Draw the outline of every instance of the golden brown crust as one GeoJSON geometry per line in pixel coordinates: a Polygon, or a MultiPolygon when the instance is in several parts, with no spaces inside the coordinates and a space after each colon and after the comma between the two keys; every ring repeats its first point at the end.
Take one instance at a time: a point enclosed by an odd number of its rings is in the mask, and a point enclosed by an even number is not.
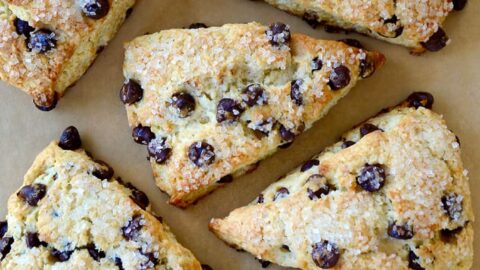
{"type": "Polygon", "coordinates": [[[282,125],[293,133],[297,134],[308,128],[353,87],[360,78],[369,76],[384,63],[385,59],[382,54],[351,47],[341,42],[317,40],[301,34],[292,34],[291,40],[287,45],[273,46],[266,35],[267,27],[253,23],[194,30],[169,30],[135,39],[126,45],[126,57],[124,65],[124,74],[127,79],[137,82],[143,89],[143,98],[138,102],[126,105],[130,127],[150,127],[157,138],[165,138],[166,143],[171,150],[171,154],[163,164],[158,164],[152,157],[151,161],[157,185],[171,196],[170,204],[185,207],[222,184],[216,182],[226,175],[239,176],[254,164],[274,152],[283,141],[278,131],[282,125]],[[204,141],[214,147],[215,161],[207,166],[196,166],[188,156],[189,147],[198,141],[204,141]],[[219,101],[228,97],[239,103],[243,111],[235,122],[219,121],[216,117],[219,101]],[[188,92],[195,101],[195,108],[188,117],[181,118],[172,107],[172,97],[179,92],[188,92]],[[328,84],[333,69],[342,65],[349,71],[349,83],[337,91],[333,91],[328,84]],[[264,91],[260,104],[246,105],[242,91],[251,84],[260,84],[264,91]],[[292,98],[292,80],[302,80],[299,92],[301,99],[300,106],[292,98]],[[312,61],[316,58],[324,62],[320,69],[312,72],[312,61]]]}

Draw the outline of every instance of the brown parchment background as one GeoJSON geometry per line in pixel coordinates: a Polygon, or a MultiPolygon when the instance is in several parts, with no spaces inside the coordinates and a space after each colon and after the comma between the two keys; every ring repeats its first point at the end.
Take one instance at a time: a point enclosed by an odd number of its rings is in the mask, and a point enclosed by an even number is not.
{"type": "MultiPolygon", "coordinates": [[[[428,91],[434,94],[436,100],[434,110],[444,115],[450,127],[460,138],[464,163],[469,172],[474,207],[478,218],[480,199],[480,144],[478,138],[480,134],[480,2],[471,0],[464,11],[451,13],[444,28],[453,41],[448,47],[437,53],[427,53],[418,57],[410,56],[407,49],[355,34],[347,35],[361,41],[367,48],[379,50],[387,56],[387,65],[370,79],[360,82],[356,88],[311,129],[299,137],[289,149],[279,151],[272,157],[262,162],[257,170],[236,180],[232,183],[208,196],[192,207],[182,210],[166,204],[167,196],[156,188],[146,156],[146,148],[133,142],[124,107],[119,100],[118,93],[122,85],[123,43],[147,32],[154,32],[164,29],[185,27],[194,22],[203,22],[210,25],[256,21],[268,24],[274,21],[282,21],[290,24],[293,31],[306,33],[314,37],[332,39],[345,38],[345,35],[325,33],[321,28],[314,30],[300,19],[278,10],[260,1],[236,0],[140,0],[119,33],[97,59],[95,63],[73,88],[69,89],[54,111],[46,113],[38,111],[33,105],[30,96],[0,82],[0,216],[6,215],[6,199],[21,185],[23,177],[36,155],[68,125],[74,125],[80,130],[84,147],[93,153],[94,157],[107,161],[115,170],[116,174],[133,183],[148,195],[156,212],[163,216],[176,234],[180,242],[193,251],[199,260],[210,265],[216,270],[261,269],[260,264],[248,254],[235,251],[216,238],[206,227],[211,217],[223,217],[230,211],[251,201],[269,184],[338,139],[340,135],[357,123],[373,115],[384,107],[395,104],[405,98],[413,91],[428,91]]],[[[475,224],[475,251],[480,250],[480,219],[475,224]]],[[[477,251],[473,269],[480,269],[480,259],[477,251]]],[[[268,269],[282,269],[272,265],[268,269]]]]}

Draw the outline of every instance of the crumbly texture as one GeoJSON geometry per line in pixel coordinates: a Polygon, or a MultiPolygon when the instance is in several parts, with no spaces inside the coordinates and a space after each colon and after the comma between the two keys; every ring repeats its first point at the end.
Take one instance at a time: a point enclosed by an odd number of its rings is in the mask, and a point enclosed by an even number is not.
{"type": "Polygon", "coordinates": [[[13,243],[10,250],[0,263],[0,269],[169,269],[201,269],[200,264],[191,253],[177,242],[169,227],[152,213],[149,205],[143,210],[132,198],[137,190],[122,184],[113,178],[101,180],[95,176],[95,171],[107,171],[104,164],[95,162],[82,150],[71,151],[62,149],[53,141],[36,159],[25,177],[23,186],[41,184],[46,186],[46,193],[38,202],[36,206],[32,206],[19,195],[13,193],[8,202],[8,230],[2,239],[13,237],[13,243]],[[137,216],[141,229],[129,231],[130,239],[125,239],[125,228],[137,216]],[[64,252],[72,251],[67,261],[61,262],[51,254],[54,249],[64,252]],[[37,233],[37,245],[28,247],[27,234],[37,233]],[[96,250],[97,260],[90,254],[89,246],[96,250]]]}
{"type": "MultiPolygon", "coordinates": [[[[348,46],[342,42],[317,40],[301,34],[291,34],[290,41],[274,46],[269,38],[269,28],[257,23],[250,23],[191,30],[169,30],[137,38],[126,44],[124,74],[126,79],[136,81],[143,90],[143,96],[138,102],[126,105],[130,127],[140,126],[149,127],[157,139],[165,138],[165,147],[171,148],[171,152],[165,162],[159,164],[154,158],[150,159],[157,185],[171,196],[170,203],[183,208],[222,184],[224,177],[238,176],[250,170],[260,160],[275,152],[279,145],[286,143],[285,137],[293,137],[309,127],[320,118],[363,77],[369,76],[385,62],[382,54],[348,46]],[[198,142],[206,142],[213,147],[214,162],[198,167],[189,157],[189,148],[198,142]],[[194,99],[195,107],[187,117],[179,117],[179,113],[172,106],[172,97],[177,93],[187,93],[194,99]],[[336,91],[328,85],[334,69],[342,65],[349,74],[349,82],[336,91]],[[235,121],[223,121],[219,104],[225,98],[234,100],[241,110],[233,112],[235,121]],[[244,101],[248,99],[243,91],[251,84],[258,84],[263,92],[249,105],[244,101]],[[278,134],[282,127],[293,134],[278,134]]],[[[285,41],[287,33],[276,36],[280,43],[285,41]]]]}
{"type": "MultiPolygon", "coordinates": [[[[319,269],[313,258],[315,244],[326,240],[338,248],[339,256],[332,269],[470,269],[473,261],[473,216],[467,173],[462,164],[459,145],[454,134],[449,130],[441,116],[427,109],[402,107],[380,115],[367,121],[381,129],[372,132],[361,138],[360,131],[363,125],[344,135],[343,140],[322,152],[319,156],[312,157],[319,162],[302,172],[300,168],[268,187],[251,205],[232,211],[225,219],[212,219],[210,229],[219,237],[234,247],[248,251],[259,258],[285,266],[306,269],[319,269]],[[379,190],[371,192],[361,187],[358,179],[367,164],[375,164],[384,168],[384,187],[368,186],[379,190]],[[446,204],[444,198],[455,193],[455,199],[446,204]],[[346,149],[345,140],[355,143],[346,149]],[[392,230],[392,224],[404,226],[392,230]]],[[[318,263],[332,262],[335,257],[330,254],[318,263]]],[[[365,176],[379,177],[382,173],[376,172],[365,176]]]]}
{"type": "Polygon", "coordinates": [[[31,95],[35,103],[40,106],[49,107],[54,105],[58,97],[62,96],[66,88],[78,80],[93,62],[98,52],[104,47],[117,31],[125,18],[127,10],[133,6],[135,0],[107,0],[110,7],[105,17],[98,19],[93,19],[86,16],[82,11],[82,3],[99,1],[97,0],[5,0],[0,3],[0,78],[12,85],[21,89],[31,95]],[[26,35],[18,33],[15,24],[16,18],[24,21],[36,31],[44,28],[54,32],[56,43],[55,47],[44,53],[29,49],[27,45],[28,39],[26,35]]]}
{"type": "Polygon", "coordinates": [[[442,25],[447,16],[453,10],[453,4],[451,0],[426,0],[422,1],[414,0],[373,0],[369,1],[349,0],[265,0],[266,2],[290,13],[303,17],[312,24],[322,24],[340,27],[344,29],[356,31],[388,42],[405,46],[411,48],[412,52],[420,53],[426,50],[421,42],[426,42],[442,25]]]}

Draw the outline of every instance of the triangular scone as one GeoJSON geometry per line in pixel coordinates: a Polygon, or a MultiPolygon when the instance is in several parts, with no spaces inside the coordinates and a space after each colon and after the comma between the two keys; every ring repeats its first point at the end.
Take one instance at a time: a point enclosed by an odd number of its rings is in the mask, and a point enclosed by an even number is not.
{"type": "Polygon", "coordinates": [[[126,184],[113,178],[113,170],[103,162],[91,159],[84,150],[80,149],[80,139],[76,128],[70,127],[63,134],[59,142],[53,142],[38,156],[25,176],[23,186],[9,198],[7,220],[0,222],[0,269],[171,269],[201,269],[200,265],[191,252],[178,243],[167,225],[150,210],[149,201],[145,194],[130,184],[126,184]]]}
{"type": "Polygon", "coordinates": [[[157,185],[171,196],[170,203],[185,207],[215,188],[250,170],[258,161],[275,152],[279,145],[290,143],[296,135],[308,128],[353,87],[359,79],[369,76],[384,63],[383,55],[347,45],[343,42],[317,40],[301,34],[291,34],[288,25],[277,23],[267,27],[256,23],[228,25],[203,29],[185,29],[169,30],[137,38],[126,44],[124,71],[126,82],[120,93],[120,98],[126,105],[129,123],[133,128],[133,137],[136,142],[148,145],[148,150],[157,185]]]}
{"type": "Polygon", "coordinates": [[[422,1],[414,0],[370,1],[350,1],[328,0],[317,1],[313,0],[264,0],[278,8],[301,17],[314,28],[320,25],[325,25],[325,30],[329,32],[341,32],[342,28],[348,31],[356,31],[392,43],[408,47],[415,53],[420,53],[426,51],[437,51],[448,45],[449,39],[442,27],[443,22],[452,10],[462,10],[468,0],[426,0],[422,1]]]}
{"type": "Polygon", "coordinates": [[[21,89],[29,94],[38,108],[45,111],[53,109],[56,105],[58,98],[62,96],[67,88],[79,79],[93,62],[98,52],[103,49],[118,30],[134,4],[136,0],[1,0],[0,5],[0,78],[10,84],[21,89]]]}
{"type": "Polygon", "coordinates": [[[250,205],[233,211],[225,219],[213,219],[210,224],[211,231],[236,248],[247,250],[259,258],[285,266],[307,269],[331,268],[336,269],[470,269],[473,258],[473,215],[467,173],[462,164],[459,143],[454,134],[449,130],[441,116],[426,108],[432,106],[433,98],[428,93],[415,93],[403,105],[369,120],[344,136],[342,140],[279,181],[271,185],[250,205]]]}

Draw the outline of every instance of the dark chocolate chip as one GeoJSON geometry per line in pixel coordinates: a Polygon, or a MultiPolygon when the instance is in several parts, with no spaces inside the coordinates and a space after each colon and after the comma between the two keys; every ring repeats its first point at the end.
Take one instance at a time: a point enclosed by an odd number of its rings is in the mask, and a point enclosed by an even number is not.
{"type": "Polygon", "coordinates": [[[114,170],[105,162],[100,160],[96,160],[95,162],[107,168],[96,168],[92,173],[92,175],[102,180],[107,179],[107,180],[113,177],[114,174],[114,170]]]}
{"type": "Polygon", "coordinates": [[[60,137],[58,145],[63,149],[66,150],[75,150],[81,147],[81,141],[79,133],[77,129],[73,126],[68,126],[62,133],[60,137]]]}
{"type": "Polygon", "coordinates": [[[58,96],[55,92],[50,98],[50,99],[45,102],[41,104],[37,104],[37,101],[33,100],[35,107],[41,111],[47,112],[53,110],[57,106],[58,100],[58,96]]]}
{"type": "Polygon", "coordinates": [[[312,246],[312,251],[311,255],[314,262],[317,266],[321,268],[326,269],[334,267],[337,263],[340,257],[340,251],[336,244],[330,242],[324,239],[323,241],[316,243],[312,246]]]}
{"type": "Polygon", "coordinates": [[[463,203],[463,196],[455,193],[451,193],[442,197],[441,199],[443,207],[446,213],[450,218],[451,219],[455,221],[458,221],[461,217],[463,210],[462,201],[463,203]]]}
{"type": "Polygon", "coordinates": [[[282,187],[278,189],[277,190],[274,196],[273,201],[276,201],[278,199],[282,199],[286,197],[290,194],[288,189],[284,187],[282,187]]]}
{"type": "Polygon", "coordinates": [[[265,95],[265,89],[259,84],[249,84],[242,92],[242,101],[250,107],[257,105],[262,105],[267,104],[267,98],[265,95]]]}
{"type": "Polygon", "coordinates": [[[13,244],[14,240],[14,238],[12,237],[3,237],[0,241],[0,252],[1,256],[0,260],[3,260],[7,254],[11,251],[11,245],[13,244]]]}
{"type": "Polygon", "coordinates": [[[132,218],[127,224],[126,226],[122,227],[122,232],[124,237],[128,240],[132,240],[139,236],[139,232],[143,226],[144,220],[142,216],[138,214],[137,214],[132,217],[132,218]]]}
{"type": "Polygon", "coordinates": [[[163,223],[163,217],[159,216],[155,214],[152,215],[161,223],[163,223]]]}
{"type": "Polygon", "coordinates": [[[15,30],[16,28],[16,33],[20,35],[24,35],[25,37],[29,37],[30,35],[30,33],[34,31],[34,28],[29,25],[27,21],[24,21],[18,18],[15,18],[14,22],[15,30]]]}
{"type": "Polygon", "coordinates": [[[295,138],[295,134],[291,131],[286,128],[282,125],[281,125],[279,129],[280,136],[284,142],[292,142],[295,138]]]}
{"type": "Polygon", "coordinates": [[[56,37],[55,33],[47,29],[40,29],[30,33],[30,35],[27,39],[27,46],[30,51],[37,53],[45,53],[56,47],[56,37]]]}
{"type": "Polygon", "coordinates": [[[367,54],[365,59],[361,59],[360,62],[359,66],[360,68],[360,77],[363,78],[367,78],[373,75],[375,71],[375,64],[374,62],[368,54],[367,54]]]}
{"type": "Polygon", "coordinates": [[[171,100],[171,105],[175,108],[177,113],[180,118],[185,118],[191,115],[192,113],[195,109],[196,105],[195,100],[193,96],[186,92],[180,92],[172,95],[171,100]]]}
{"type": "Polygon", "coordinates": [[[115,259],[115,264],[119,269],[120,270],[124,270],[123,266],[123,262],[122,262],[121,258],[117,257],[115,259]]]}
{"type": "Polygon", "coordinates": [[[435,52],[438,51],[446,46],[449,40],[449,39],[445,32],[442,28],[438,28],[437,32],[434,33],[426,42],[422,42],[423,47],[429,51],[435,52]]]}
{"type": "Polygon", "coordinates": [[[69,260],[71,255],[73,254],[74,250],[66,251],[60,251],[54,248],[50,251],[50,253],[56,260],[60,262],[64,262],[69,260]]]}
{"type": "Polygon", "coordinates": [[[188,28],[191,29],[207,28],[209,27],[206,24],[198,22],[199,23],[194,23],[190,24],[188,28]]]}
{"type": "Polygon", "coordinates": [[[213,268],[208,265],[204,264],[201,264],[201,270],[213,270],[213,268]]]}
{"type": "Polygon", "coordinates": [[[124,104],[128,104],[130,105],[139,101],[143,98],[143,88],[136,82],[130,79],[129,81],[125,83],[120,91],[120,99],[124,104]]]}
{"type": "Polygon", "coordinates": [[[355,144],[355,142],[348,140],[346,141],[344,141],[342,145],[343,150],[344,149],[349,147],[355,144]]]}
{"type": "Polygon", "coordinates": [[[330,75],[328,84],[333,91],[339,90],[345,87],[349,84],[351,79],[350,76],[350,72],[348,68],[342,65],[339,66],[334,68],[331,73],[330,75]]]}
{"type": "Polygon", "coordinates": [[[155,135],[148,126],[143,126],[140,124],[139,126],[135,127],[132,131],[132,136],[135,142],[141,144],[147,145],[151,140],[155,139],[155,135]]]}
{"type": "Polygon", "coordinates": [[[312,61],[311,65],[312,71],[312,72],[316,71],[321,70],[323,66],[323,62],[319,57],[315,57],[312,61]]]}
{"type": "Polygon", "coordinates": [[[320,25],[319,19],[317,14],[315,12],[311,11],[306,11],[302,17],[303,20],[313,28],[315,29],[316,27],[320,25]]]}
{"type": "Polygon", "coordinates": [[[467,0],[453,0],[453,2],[454,10],[458,11],[463,10],[467,3],[467,0]]]}
{"type": "Polygon", "coordinates": [[[285,251],[290,252],[290,249],[288,245],[283,245],[282,244],[281,249],[285,251]]]}
{"type": "Polygon", "coordinates": [[[318,166],[319,164],[319,160],[315,159],[307,161],[303,164],[300,170],[302,172],[304,172],[308,170],[314,166],[318,166]]]}
{"type": "Polygon", "coordinates": [[[260,122],[252,123],[248,123],[248,128],[249,128],[254,131],[255,136],[259,139],[261,139],[266,136],[268,136],[272,129],[274,125],[274,122],[272,118],[267,118],[269,119],[258,121],[260,122]]]}
{"type": "Polygon", "coordinates": [[[368,134],[378,130],[383,131],[375,125],[368,123],[364,123],[360,128],[360,133],[361,137],[363,137],[368,134]]]}
{"type": "Polygon", "coordinates": [[[434,101],[434,96],[427,92],[415,92],[410,95],[407,99],[407,101],[410,107],[413,107],[417,109],[420,107],[424,107],[430,109],[432,108],[434,101]]]}
{"type": "Polygon", "coordinates": [[[157,164],[164,164],[171,154],[172,149],[166,144],[166,139],[168,139],[164,137],[162,138],[156,138],[152,140],[148,143],[147,149],[149,154],[149,157],[154,158],[154,159],[157,164]]]}
{"type": "Polygon", "coordinates": [[[8,230],[8,222],[6,221],[1,221],[0,224],[0,238],[3,238],[6,233],[8,230]]]}
{"type": "Polygon", "coordinates": [[[218,183],[231,183],[233,180],[233,176],[229,174],[227,175],[226,175],[220,178],[217,182],[218,183]]]}
{"type": "Polygon", "coordinates": [[[299,79],[291,81],[291,86],[290,97],[291,99],[296,105],[301,106],[303,103],[303,97],[302,93],[300,89],[303,82],[301,79],[299,79]]]}
{"type": "Polygon", "coordinates": [[[345,38],[347,39],[343,39],[337,40],[344,43],[352,47],[355,47],[360,49],[364,49],[363,45],[358,40],[350,38],[345,38]]]}
{"type": "Polygon", "coordinates": [[[86,16],[93,19],[100,19],[104,17],[108,14],[110,8],[109,1],[107,0],[86,0],[88,1],[84,1],[84,6],[83,4],[82,10],[85,15],[86,16]]]}
{"type": "Polygon", "coordinates": [[[264,203],[264,196],[261,192],[261,195],[260,193],[257,199],[257,203],[259,204],[264,203]]]}
{"type": "Polygon", "coordinates": [[[213,146],[207,143],[202,141],[203,142],[196,142],[194,143],[189,147],[188,154],[189,159],[193,162],[196,166],[201,167],[212,164],[213,163],[215,159],[215,155],[214,148],[213,146]]]}
{"type": "Polygon", "coordinates": [[[392,32],[394,33],[390,33],[387,35],[385,35],[381,33],[377,33],[380,35],[387,38],[396,38],[402,34],[404,29],[403,25],[402,27],[396,15],[393,15],[393,16],[387,19],[382,19],[384,24],[386,25],[388,24],[393,25],[393,27],[391,26],[387,28],[390,29],[396,29],[392,32]]]}
{"type": "Polygon", "coordinates": [[[346,34],[348,34],[349,31],[340,27],[331,25],[324,25],[324,30],[328,33],[335,33],[333,34],[344,32],[346,34]]]}
{"type": "Polygon", "coordinates": [[[267,37],[272,45],[274,46],[278,46],[287,45],[289,42],[291,38],[290,30],[289,26],[283,23],[278,22],[270,25],[266,32],[267,37]]]}
{"type": "Polygon", "coordinates": [[[41,246],[47,246],[47,243],[44,242],[39,240],[39,236],[37,232],[27,232],[25,235],[25,239],[27,247],[29,248],[33,248],[41,246]]]}
{"type": "Polygon", "coordinates": [[[145,253],[140,250],[140,253],[147,258],[147,261],[141,263],[139,270],[145,270],[155,268],[155,267],[158,263],[158,258],[156,258],[154,253],[153,252],[145,253]]]}
{"type": "Polygon", "coordinates": [[[419,263],[419,257],[411,250],[410,249],[408,256],[408,266],[410,269],[417,270],[425,270],[419,263]]]}
{"type": "Polygon", "coordinates": [[[397,239],[405,240],[412,239],[414,235],[413,227],[408,223],[402,224],[397,224],[396,221],[395,221],[388,226],[388,228],[387,232],[390,237],[397,239]]]}
{"type": "Polygon", "coordinates": [[[45,185],[36,183],[37,184],[23,186],[17,194],[17,196],[26,202],[31,206],[37,206],[38,202],[43,198],[45,197],[47,188],[45,185]]]}
{"type": "Polygon", "coordinates": [[[270,262],[265,260],[259,259],[257,259],[261,265],[262,268],[266,268],[272,263],[270,262]]]}
{"type": "Polygon", "coordinates": [[[106,256],[105,252],[97,249],[94,243],[91,243],[87,245],[86,248],[90,256],[96,261],[98,261],[106,256]]]}
{"type": "Polygon", "coordinates": [[[465,228],[463,227],[459,227],[457,228],[452,230],[446,229],[442,229],[440,232],[440,237],[443,242],[451,243],[452,242],[456,239],[456,236],[465,228]]]}
{"type": "Polygon", "coordinates": [[[148,198],[146,194],[143,192],[137,189],[133,189],[132,191],[132,195],[130,197],[138,206],[144,210],[147,208],[150,203],[148,198]]]}
{"type": "Polygon", "coordinates": [[[327,185],[323,185],[315,191],[309,188],[307,188],[307,193],[310,200],[316,200],[321,198],[323,194],[324,195],[328,195],[328,194],[330,191],[330,187],[327,185]]]}
{"type": "Polygon", "coordinates": [[[237,121],[237,120],[243,112],[245,108],[242,108],[241,104],[232,99],[228,98],[224,98],[219,101],[217,108],[216,119],[218,123],[225,122],[223,121],[233,122],[237,121]]]}
{"type": "Polygon", "coordinates": [[[367,164],[362,169],[359,174],[356,178],[357,183],[365,190],[371,192],[378,191],[384,186],[386,177],[384,167],[379,164],[375,164],[371,165],[367,164]]]}

